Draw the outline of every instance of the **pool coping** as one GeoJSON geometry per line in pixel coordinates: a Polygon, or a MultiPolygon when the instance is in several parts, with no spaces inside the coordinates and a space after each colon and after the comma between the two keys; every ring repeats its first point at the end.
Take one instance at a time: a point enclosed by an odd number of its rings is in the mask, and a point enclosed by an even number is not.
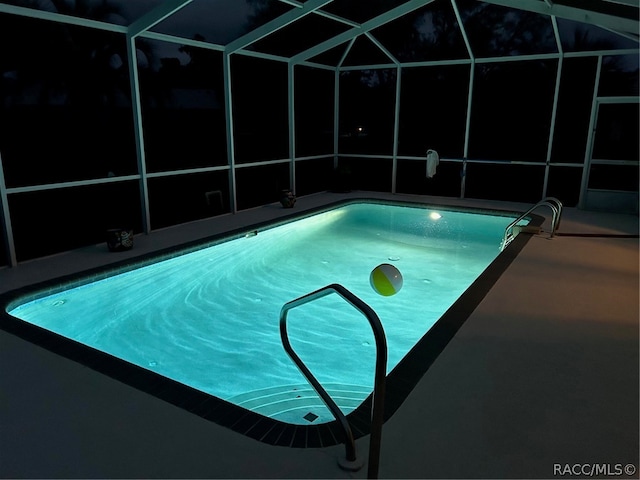
{"type": "MultiPolygon", "coordinates": [[[[0,294],[0,329],[176,406],[205,419],[267,444],[300,448],[326,447],[343,443],[343,433],[337,421],[315,425],[295,425],[268,418],[103,352],[9,315],[6,311],[13,304],[49,295],[71,285],[76,286],[140,267],[154,260],[168,258],[234,238],[267,226],[272,227],[345,205],[364,202],[498,215],[521,215],[515,211],[436,204],[408,201],[394,201],[363,197],[337,201],[302,212],[294,212],[275,220],[265,221],[110,264],[57,278],[0,294]]],[[[521,232],[488,266],[387,376],[384,421],[389,420],[474,310],[533,235],[521,232]]],[[[347,416],[356,439],[370,434],[371,394],[363,403],[347,416]]],[[[531,225],[540,226],[545,218],[530,213],[531,225]]]]}

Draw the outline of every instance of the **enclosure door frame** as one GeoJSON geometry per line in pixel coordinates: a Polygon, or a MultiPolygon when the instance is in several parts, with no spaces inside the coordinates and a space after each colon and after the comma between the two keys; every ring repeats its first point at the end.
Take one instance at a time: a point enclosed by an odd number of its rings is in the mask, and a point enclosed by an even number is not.
{"type": "Polygon", "coordinates": [[[588,136],[584,167],[578,207],[582,209],[606,209],[607,204],[611,204],[611,209],[616,210],[616,204],[623,210],[631,208],[633,214],[638,212],[638,192],[613,189],[599,189],[589,188],[589,182],[592,165],[625,166],[639,166],[639,160],[607,159],[593,158],[598,123],[601,105],[632,105],[640,103],[640,97],[634,96],[621,96],[619,97],[595,97],[594,102],[588,136]]]}

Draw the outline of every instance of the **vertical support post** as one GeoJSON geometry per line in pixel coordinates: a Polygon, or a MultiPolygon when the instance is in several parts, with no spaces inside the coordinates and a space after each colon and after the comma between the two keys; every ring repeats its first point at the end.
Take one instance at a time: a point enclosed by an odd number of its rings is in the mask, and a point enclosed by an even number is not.
{"type": "Polygon", "coordinates": [[[471,58],[470,72],[467,108],[465,126],[465,135],[463,155],[463,165],[461,177],[461,187],[460,198],[465,198],[466,176],[468,153],[469,149],[470,127],[472,107],[473,93],[475,77],[475,69],[476,63],[474,58],[471,58]]]}
{"type": "Polygon", "coordinates": [[[401,90],[401,80],[402,68],[400,64],[397,64],[396,92],[395,97],[394,129],[393,150],[392,180],[391,194],[395,194],[397,190],[396,188],[397,178],[398,158],[397,160],[398,152],[399,123],[401,90]]]}
{"type": "Polygon", "coordinates": [[[226,129],[227,153],[227,157],[229,169],[229,198],[230,210],[233,214],[237,213],[236,185],[235,168],[235,157],[234,142],[233,119],[232,97],[231,86],[231,53],[223,52],[224,97],[226,129]]]}
{"type": "Polygon", "coordinates": [[[134,119],[134,128],[138,165],[143,231],[147,235],[151,230],[150,219],[148,185],[141,110],[140,93],[137,65],[137,57],[135,41],[138,36],[193,1],[194,0],[167,0],[160,5],[143,15],[127,27],[126,38],[127,52],[134,119]]]}
{"type": "Polygon", "coordinates": [[[545,171],[542,194],[541,199],[547,196],[548,179],[550,167],[550,163],[552,151],[556,119],[560,85],[563,62],[563,56],[562,53],[558,60],[554,97],[552,111],[546,159],[545,171]]]}
{"type": "Polygon", "coordinates": [[[5,241],[6,253],[9,266],[13,267],[17,266],[17,259],[14,242],[8,200],[8,195],[4,175],[4,171],[1,153],[0,154],[0,203],[2,207],[0,211],[0,224],[5,241]]]}
{"type": "Polygon", "coordinates": [[[469,143],[470,123],[472,107],[473,90],[475,71],[475,57],[463,22],[459,10],[456,0],[450,0],[452,8],[460,29],[467,52],[471,61],[470,68],[470,73],[468,95],[468,100],[465,127],[465,135],[463,155],[463,164],[461,173],[460,188],[460,198],[465,198],[466,178],[469,143]]]}
{"type": "Polygon", "coordinates": [[[586,202],[586,193],[588,185],[593,147],[593,143],[597,120],[597,115],[599,107],[598,98],[598,92],[602,66],[602,55],[599,55],[597,64],[596,75],[592,100],[592,106],[588,134],[586,143],[585,154],[578,205],[578,208],[584,209],[586,202]]]}
{"type": "Polygon", "coordinates": [[[135,42],[135,37],[128,33],[126,39],[129,68],[134,127],[136,151],[137,155],[141,205],[142,221],[143,232],[147,234],[151,232],[150,220],[148,190],[148,184],[143,133],[139,82],[137,66],[137,56],[135,42]]]}
{"type": "Polygon", "coordinates": [[[336,66],[334,78],[334,170],[338,168],[339,133],[340,97],[340,69],[357,37],[352,38],[336,66]]]}
{"type": "Polygon", "coordinates": [[[365,32],[364,35],[396,65],[396,88],[395,97],[394,120],[392,155],[392,178],[391,193],[396,194],[397,165],[398,146],[399,126],[400,96],[401,90],[401,63],[369,32],[365,32]]]}
{"type": "Polygon", "coordinates": [[[339,114],[340,92],[340,72],[339,67],[335,69],[334,80],[334,145],[333,149],[334,153],[334,165],[333,163],[334,171],[338,166],[338,160],[339,138],[339,114]]]}
{"type": "Polygon", "coordinates": [[[288,64],[288,105],[289,147],[290,164],[289,175],[289,187],[294,195],[297,194],[296,189],[295,148],[296,150],[295,136],[296,132],[295,127],[295,86],[294,65],[291,63],[288,64]]]}
{"type": "Polygon", "coordinates": [[[556,44],[559,54],[557,69],[553,104],[549,135],[544,177],[542,194],[541,198],[545,198],[547,195],[548,181],[550,170],[550,164],[552,152],[554,136],[560,85],[564,58],[564,54],[557,24],[557,20],[555,16],[552,16],[551,18],[556,44]]]}

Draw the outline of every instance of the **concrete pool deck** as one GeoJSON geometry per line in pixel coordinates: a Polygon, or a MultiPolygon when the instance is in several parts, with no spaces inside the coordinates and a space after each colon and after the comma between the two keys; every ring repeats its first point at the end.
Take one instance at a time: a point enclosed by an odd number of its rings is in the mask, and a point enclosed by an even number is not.
{"type": "MultiPolygon", "coordinates": [[[[613,475],[619,478],[638,478],[639,372],[639,311],[638,238],[623,236],[638,234],[638,216],[564,209],[558,237],[549,240],[546,233],[533,236],[477,307],[398,410],[383,426],[379,478],[572,478],[566,467],[594,465],[614,473],[630,464],[635,470],[632,475],[613,475]]],[[[336,460],[345,453],[342,445],[311,450],[269,446],[215,424],[0,330],[0,478],[367,478],[367,466],[354,474],[340,469],[336,460]]],[[[279,217],[291,213],[275,204],[136,236],[134,250],[110,254],[104,244],[22,263],[18,267],[0,269],[0,293],[16,288],[279,217]]],[[[357,192],[346,194],[323,193],[297,199],[296,212],[347,198],[381,198],[505,210],[525,211],[531,205],[478,200],[357,192]]],[[[358,454],[367,457],[369,436],[357,440],[358,454]]],[[[549,218],[549,212],[542,208],[533,212],[549,218]]]]}

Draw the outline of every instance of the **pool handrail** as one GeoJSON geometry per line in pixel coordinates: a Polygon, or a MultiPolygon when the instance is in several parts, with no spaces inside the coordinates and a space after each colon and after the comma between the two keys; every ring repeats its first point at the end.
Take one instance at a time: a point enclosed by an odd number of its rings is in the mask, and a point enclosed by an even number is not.
{"type": "Polygon", "coordinates": [[[559,227],[562,215],[563,205],[561,201],[555,197],[546,197],[542,200],[555,204],[555,205],[557,209],[557,216],[555,224],[555,227],[552,229],[551,236],[554,236],[557,231],[559,227]]]}
{"type": "Polygon", "coordinates": [[[376,347],[376,358],[371,420],[371,435],[369,447],[368,478],[377,478],[378,474],[382,425],[384,418],[383,408],[385,392],[387,356],[387,345],[386,338],[382,324],[378,316],[371,307],[343,286],[339,284],[331,284],[288,302],[282,307],[280,315],[280,330],[282,342],[285,350],[343,428],[345,436],[346,462],[338,462],[343,469],[355,471],[360,469],[362,465],[356,458],[355,442],[351,428],[345,416],[337,405],[300,358],[295,352],[289,340],[287,330],[287,313],[292,309],[334,293],[337,294],[359,311],[367,318],[373,331],[376,347]]]}
{"type": "Polygon", "coordinates": [[[515,226],[530,213],[540,206],[548,206],[552,211],[552,216],[551,229],[549,238],[553,238],[559,226],[560,220],[561,218],[563,205],[556,197],[546,197],[538,202],[508,225],[505,229],[503,238],[500,249],[503,251],[514,238],[512,232],[515,226]]]}

